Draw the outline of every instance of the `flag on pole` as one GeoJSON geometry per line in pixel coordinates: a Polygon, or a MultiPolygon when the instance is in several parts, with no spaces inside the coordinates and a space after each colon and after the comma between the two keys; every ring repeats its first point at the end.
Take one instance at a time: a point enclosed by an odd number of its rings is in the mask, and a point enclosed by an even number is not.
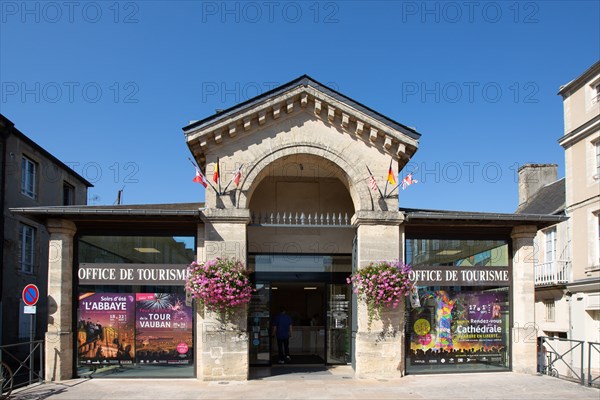
{"type": "Polygon", "coordinates": [[[404,190],[410,185],[418,183],[418,181],[417,180],[412,178],[413,173],[411,172],[404,178],[401,185],[403,190],[404,190]]]}
{"type": "Polygon", "coordinates": [[[241,164],[236,171],[230,180],[225,187],[225,188],[223,191],[223,193],[227,192],[227,190],[233,181],[238,188],[241,178],[241,170],[244,164],[241,164]]]}
{"type": "Polygon", "coordinates": [[[242,174],[241,173],[241,169],[242,165],[240,165],[235,173],[233,179],[233,183],[234,181],[235,185],[239,187],[239,185],[241,178],[242,174]]]}
{"type": "Polygon", "coordinates": [[[372,191],[376,192],[379,190],[375,179],[373,175],[370,175],[368,185],[369,183],[369,186],[372,191]]]}
{"type": "Polygon", "coordinates": [[[396,177],[392,169],[392,166],[390,162],[390,167],[389,167],[387,180],[389,184],[394,185],[397,183],[396,177]]]}
{"type": "Polygon", "coordinates": [[[372,191],[376,192],[380,192],[379,193],[381,197],[384,197],[383,193],[382,193],[377,184],[375,178],[367,165],[366,167],[369,174],[369,179],[368,184],[372,191]]]}
{"type": "Polygon", "coordinates": [[[208,180],[202,173],[200,169],[196,163],[189,157],[187,158],[194,167],[196,171],[196,175],[192,181],[197,182],[201,184],[205,187],[209,186],[216,192],[214,193],[220,194],[217,190],[208,180]]]}
{"type": "Polygon", "coordinates": [[[219,160],[217,157],[217,160],[215,168],[213,175],[213,181],[216,183],[218,183],[220,178],[219,167],[219,160]]]}
{"type": "Polygon", "coordinates": [[[193,177],[193,182],[199,183],[205,187],[205,188],[207,187],[207,183],[205,178],[202,173],[197,167],[196,170],[196,174],[194,178],[193,177]]]}

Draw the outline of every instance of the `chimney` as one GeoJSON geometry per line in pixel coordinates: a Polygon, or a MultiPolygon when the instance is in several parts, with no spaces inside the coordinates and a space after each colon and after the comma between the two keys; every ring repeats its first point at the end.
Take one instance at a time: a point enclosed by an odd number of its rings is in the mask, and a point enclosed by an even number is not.
{"type": "Polygon", "coordinates": [[[557,164],[525,164],[518,169],[518,182],[519,202],[519,206],[528,202],[539,189],[557,180],[557,164]]]}

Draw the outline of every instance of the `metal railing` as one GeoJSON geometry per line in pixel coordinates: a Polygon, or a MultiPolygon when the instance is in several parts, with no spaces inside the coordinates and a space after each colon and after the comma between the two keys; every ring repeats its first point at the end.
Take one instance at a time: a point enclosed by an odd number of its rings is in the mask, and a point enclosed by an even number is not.
{"type": "Polygon", "coordinates": [[[347,213],[327,213],[291,212],[268,212],[260,213],[253,212],[251,216],[252,225],[259,226],[265,226],[286,227],[290,226],[297,227],[306,227],[313,228],[318,227],[331,228],[352,227],[350,219],[347,213]]]}
{"type": "MultiPolygon", "coordinates": [[[[593,375],[592,368],[592,359],[595,355],[599,361],[600,359],[600,343],[594,342],[588,342],[588,386],[592,386],[594,382],[600,378],[600,369],[596,370],[597,375],[592,379],[593,375]]],[[[599,362],[594,365],[598,367],[599,362]]],[[[600,385],[600,380],[599,383],[600,385]]]]}
{"type": "MultiPolygon", "coordinates": [[[[43,382],[43,362],[44,340],[36,340],[32,341],[0,346],[0,360],[9,367],[12,372],[12,381],[9,389],[14,389],[26,386],[35,383],[43,382]]],[[[3,393],[5,388],[3,386],[3,393]]]]}
{"type": "Polygon", "coordinates": [[[570,266],[571,262],[567,260],[556,260],[535,265],[535,286],[545,286],[563,284],[568,283],[570,275],[570,266]]]}
{"type": "Polygon", "coordinates": [[[587,379],[587,386],[600,386],[600,370],[598,370],[600,355],[600,343],[594,342],[588,342],[587,363],[583,362],[586,360],[585,347],[585,341],[542,336],[540,345],[545,349],[537,349],[543,353],[538,355],[538,370],[541,374],[577,382],[582,385],[586,384],[587,379]],[[584,367],[585,364],[587,371],[584,367]]]}

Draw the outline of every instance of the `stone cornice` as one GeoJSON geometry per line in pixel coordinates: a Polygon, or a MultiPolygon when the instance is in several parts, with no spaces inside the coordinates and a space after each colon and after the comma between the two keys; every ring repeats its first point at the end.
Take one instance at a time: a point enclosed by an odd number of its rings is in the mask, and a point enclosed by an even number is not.
{"type": "Polygon", "coordinates": [[[250,224],[251,218],[250,210],[246,209],[220,209],[208,208],[200,211],[200,217],[203,222],[218,223],[250,224]]]}
{"type": "Polygon", "coordinates": [[[597,115],[575,129],[566,134],[562,137],[558,139],[558,144],[565,148],[577,142],[595,132],[600,126],[600,115],[597,115]]]}
{"type": "Polygon", "coordinates": [[[581,87],[592,77],[600,73],[600,61],[598,61],[590,67],[583,73],[579,76],[566,84],[561,86],[559,90],[558,95],[562,95],[563,99],[581,87]]]}
{"type": "Polygon", "coordinates": [[[311,86],[307,85],[295,87],[257,104],[247,107],[232,115],[228,115],[204,125],[187,127],[184,131],[188,145],[203,169],[205,165],[205,153],[210,149],[218,146],[227,140],[235,140],[236,135],[250,134],[287,115],[303,112],[310,113],[327,123],[335,126],[348,134],[359,136],[376,146],[396,160],[401,159],[408,160],[416,152],[418,145],[418,140],[362,111],[343,102],[311,86]]]}
{"type": "Polygon", "coordinates": [[[368,225],[401,225],[404,221],[404,217],[403,213],[395,211],[372,211],[360,210],[356,211],[352,218],[351,222],[353,226],[368,225]]]}

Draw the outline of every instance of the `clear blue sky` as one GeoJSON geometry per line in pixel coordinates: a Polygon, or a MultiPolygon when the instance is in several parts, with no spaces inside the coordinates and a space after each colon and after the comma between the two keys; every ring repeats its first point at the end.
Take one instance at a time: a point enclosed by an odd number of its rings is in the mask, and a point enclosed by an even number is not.
{"type": "Polygon", "coordinates": [[[564,152],[556,141],[563,133],[563,104],[557,93],[560,86],[575,78],[600,58],[600,9],[598,1],[450,2],[394,1],[285,2],[159,1],[116,2],[112,1],[40,2],[0,1],[0,112],[13,121],[19,129],[96,185],[90,191],[90,204],[113,204],[118,189],[124,188],[125,204],[203,201],[204,189],[192,182],[194,173],[181,129],[191,120],[201,119],[305,73],[395,120],[417,129],[422,135],[420,147],[411,163],[420,166],[415,177],[422,182],[401,193],[401,206],[411,207],[500,212],[513,212],[517,205],[516,169],[525,162],[559,163],[559,176],[564,176],[564,152]]]}

